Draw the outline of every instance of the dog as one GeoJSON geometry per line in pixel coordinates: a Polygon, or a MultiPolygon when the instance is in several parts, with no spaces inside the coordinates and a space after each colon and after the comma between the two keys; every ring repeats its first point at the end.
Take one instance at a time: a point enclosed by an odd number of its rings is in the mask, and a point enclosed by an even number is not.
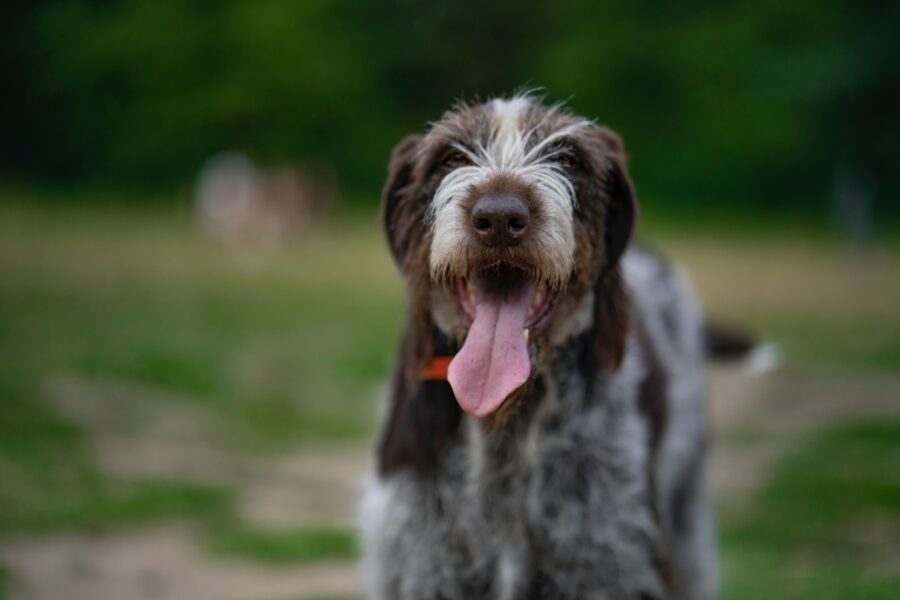
{"type": "Polygon", "coordinates": [[[377,599],[709,599],[717,587],[716,548],[706,473],[709,439],[704,390],[704,359],[707,349],[736,356],[747,352],[752,343],[706,326],[685,276],[652,251],[630,242],[638,207],[620,138],[611,130],[526,94],[453,108],[422,135],[409,135],[393,149],[382,199],[382,219],[391,251],[404,277],[408,294],[408,318],[389,392],[374,470],[367,483],[361,510],[363,583],[369,597],[377,599]]]}

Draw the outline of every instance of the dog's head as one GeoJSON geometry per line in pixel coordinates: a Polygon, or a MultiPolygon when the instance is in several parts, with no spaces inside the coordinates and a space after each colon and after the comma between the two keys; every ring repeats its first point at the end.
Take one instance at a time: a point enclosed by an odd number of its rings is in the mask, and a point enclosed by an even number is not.
{"type": "Polygon", "coordinates": [[[450,365],[448,377],[461,408],[475,416],[488,416],[529,384],[539,367],[567,338],[593,328],[592,353],[598,368],[616,369],[623,354],[627,325],[626,302],[617,264],[630,238],[636,211],[635,196],[625,168],[622,143],[615,133],[525,95],[471,106],[460,106],[444,115],[425,135],[409,135],[394,148],[382,200],[382,215],[392,253],[408,282],[412,320],[407,338],[407,370],[412,379],[434,352],[434,331],[459,348],[450,365]]]}

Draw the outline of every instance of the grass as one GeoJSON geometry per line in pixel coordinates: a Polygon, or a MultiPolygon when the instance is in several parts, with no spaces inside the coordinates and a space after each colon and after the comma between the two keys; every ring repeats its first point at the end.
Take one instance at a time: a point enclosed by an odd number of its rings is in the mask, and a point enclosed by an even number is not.
{"type": "MultiPolygon", "coordinates": [[[[103,475],[87,459],[82,432],[57,416],[41,403],[28,401],[7,386],[4,390],[4,419],[0,420],[0,492],[0,535],[42,534],[62,531],[107,530],[176,517],[194,519],[206,533],[211,552],[273,563],[301,563],[331,558],[346,558],[356,555],[356,544],[352,531],[323,527],[271,532],[244,525],[235,513],[233,491],[227,488],[148,479],[123,480],[103,475]]],[[[0,590],[5,579],[0,571],[0,590]]]]}
{"type": "Polygon", "coordinates": [[[368,256],[383,256],[375,235],[361,238],[357,225],[334,231],[260,264],[229,255],[193,236],[182,219],[135,214],[71,215],[62,222],[47,213],[18,209],[0,218],[0,339],[6,349],[2,378],[38,387],[42,379],[62,371],[99,379],[120,379],[175,393],[213,409],[243,442],[272,445],[304,439],[358,438],[370,431],[373,414],[357,402],[387,370],[402,311],[397,280],[385,255],[373,271],[368,256]]]}
{"type": "Polygon", "coordinates": [[[293,564],[326,559],[351,559],[357,555],[357,542],[354,530],[324,527],[308,527],[296,529],[269,531],[246,528],[229,523],[217,528],[213,528],[208,535],[207,544],[211,551],[222,555],[239,557],[271,564],[293,564]]]}
{"type": "MultiPolygon", "coordinates": [[[[223,445],[241,453],[275,457],[297,446],[368,439],[375,424],[373,392],[388,372],[403,314],[401,283],[385,250],[373,216],[357,216],[311,232],[295,244],[271,253],[233,254],[197,237],[187,211],[178,207],[50,206],[21,197],[0,206],[0,536],[123,527],[179,516],[197,525],[209,552],[278,564],[353,557],[356,545],[350,530],[327,526],[267,530],[243,522],[235,509],[235,487],[136,477],[111,477],[92,462],[89,433],[58,413],[47,393],[49,383],[62,376],[93,382],[124,382],[201,412],[223,445]]],[[[874,423],[825,431],[778,467],[750,516],[723,524],[727,598],[898,598],[897,575],[880,569],[875,543],[882,529],[898,538],[898,427],[892,423],[874,423]],[[859,524],[873,539],[853,537],[859,524]]],[[[894,244],[876,248],[861,260],[818,234],[725,236],[717,229],[683,234],[654,222],[650,228],[660,248],[688,266],[711,313],[747,325],[784,346],[789,361],[819,367],[900,372],[900,251],[894,244]]]]}
{"type": "Polygon", "coordinates": [[[92,381],[124,381],[203,410],[224,438],[219,442],[242,452],[277,453],[295,445],[330,440],[359,440],[371,435],[375,420],[371,391],[387,370],[402,311],[396,277],[375,233],[362,234],[370,225],[348,222],[275,256],[234,256],[195,237],[186,215],[164,211],[130,212],[38,207],[6,203],[0,209],[0,455],[0,535],[121,527],[172,517],[193,517],[212,533],[226,522],[230,526],[209,538],[217,551],[279,562],[306,561],[352,553],[352,539],[346,531],[304,529],[273,534],[241,524],[233,509],[233,489],[144,478],[118,479],[102,473],[92,464],[85,433],[54,411],[46,392],[48,382],[61,375],[92,381]]]}
{"type": "Polygon", "coordinates": [[[760,598],[811,599],[824,600],[843,598],[890,599],[900,597],[900,542],[900,421],[854,423],[825,429],[781,462],[754,504],[752,514],[725,527],[722,541],[726,572],[725,600],[760,598]]]}
{"type": "Polygon", "coordinates": [[[750,328],[760,337],[778,342],[786,352],[786,358],[794,364],[865,371],[900,372],[900,279],[896,275],[900,262],[900,248],[890,245],[875,247],[862,254],[840,245],[812,237],[786,235],[761,239],[731,239],[712,233],[705,236],[668,232],[655,236],[659,247],[687,267],[708,313],[750,328]]]}
{"type": "Polygon", "coordinates": [[[201,515],[224,506],[226,495],[222,490],[184,483],[148,480],[121,481],[105,477],[90,463],[84,450],[82,432],[53,413],[44,405],[33,400],[26,391],[7,380],[0,383],[3,401],[0,423],[0,519],[0,534],[45,532],[69,529],[93,529],[145,522],[161,517],[174,516],[201,515]]]}

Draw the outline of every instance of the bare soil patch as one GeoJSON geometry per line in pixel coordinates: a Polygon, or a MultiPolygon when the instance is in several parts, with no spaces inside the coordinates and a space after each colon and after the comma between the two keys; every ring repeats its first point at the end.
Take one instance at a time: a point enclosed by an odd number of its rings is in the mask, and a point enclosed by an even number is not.
{"type": "MultiPolygon", "coordinates": [[[[86,429],[96,463],[113,476],[149,475],[233,485],[238,492],[241,519],[268,529],[308,523],[331,523],[347,525],[353,522],[360,481],[369,461],[369,447],[361,444],[298,449],[281,456],[244,456],[218,441],[215,425],[204,412],[179,399],[129,384],[57,377],[48,387],[49,402],[67,417],[86,429]]],[[[229,600],[352,597],[360,592],[355,567],[351,562],[327,562],[302,566],[278,567],[206,555],[189,524],[171,523],[152,527],[111,532],[68,534],[10,539],[0,542],[0,560],[11,571],[11,599],[60,600],[178,599],[219,598],[229,600]]],[[[775,460],[816,427],[842,419],[900,414],[900,376],[866,376],[789,368],[753,377],[731,367],[715,367],[710,372],[711,410],[717,441],[712,477],[719,505],[727,510],[741,510],[761,485],[775,460]]]]}
{"type": "Polygon", "coordinates": [[[200,599],[255,600],[334,598],[353,596],[358,588],[353,566],[345,563],[321,563],[309,566],[279,567],[262,566],[235,560],[212,559],[199,551],[189,527],[171,524],[147,529],[97,534],[59,535],[47,538],[7,541],[0,545],[0,558],[12,573],[11,600],[144,600],[196,600],[200,599]]]}

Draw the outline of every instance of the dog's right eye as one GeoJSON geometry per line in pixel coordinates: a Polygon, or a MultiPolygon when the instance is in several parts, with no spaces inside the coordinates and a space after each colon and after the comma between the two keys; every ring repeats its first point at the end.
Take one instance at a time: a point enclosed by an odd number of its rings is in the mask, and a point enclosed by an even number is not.
{"type": "Polygon", "coordinates": [[[467,156],[463,153],[458,151],[450,151],[441,160],[441,165],[446,168],[450,169],[454,169],[469,165],[471,162],[467,156]]]}

